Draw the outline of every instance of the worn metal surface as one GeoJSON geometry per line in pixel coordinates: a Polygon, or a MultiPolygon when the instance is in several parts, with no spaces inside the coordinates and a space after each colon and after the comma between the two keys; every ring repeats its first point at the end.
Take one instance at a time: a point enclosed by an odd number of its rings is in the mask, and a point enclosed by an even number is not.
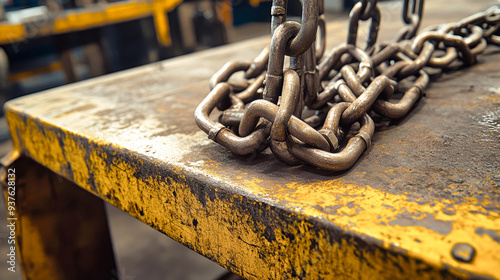
{"type": "Polygon", "coordinates": [[[350,11],[347,42],[334,47],[327,55],[323,56],[326,35],[321,35],[316,45],[316,30],[321,33],[319,18],[323,17],[323,0],[303,2],[301,24],[286,19],[286,1],[275,0],[271,9],[272,39],[254,61],[229,61],[211,77],[209,84],[211,90],[196,109],[194,115],[196,123],[211,139],[238,155],[256,154],[268,147],[279,160],[290,165],[308,164],[333,172],[344,171],[352,167],[364,151],[370,148],[375,128],[374,117],[382,122],[396,121],[407,115],[417,101],[424,95],[430,80],[428,72],[434,72],[433,76],[474,64],[477,56],[487,48],[489,42],[498,47],[495,33],[500,27],[500,6],[493,6],[486,10],[469,16],[455,23],[444,23],[414,36],[421,22],[424,0],[413,0],[411,4],[414,14],[408,15],[410,0],[404,1],[402,17],[407,25],[402,28],[394,41],[388,44],[377,43],[381,12],[377,0],[361,0],[350,11]],[[356,44],[359,23],[370,19],[368,39],[364,50],[356,44]],[[211,119],[212,111],[216,108],[221,111],[217,122],[211,119]],[[244,78],[236,81],[230,77],[239,72],[244,72],[244,78]],[[401,86],[409,81],[408,77],[414,80],[412,86],[401,86]],[[286,55],[291,61],[284,71],[286,55]],[[352,130],[355,123],[359,125],[359,129],[352,130]]]}
{"type": "MultiPolygon", "coordinates": [[[[440,278],[469,277],[500,278],[500,192],[498,188],[500,181],[500,82],[498,70],[500,55],[497,49],[487,49],[476,65],[441,76],[430,87],[425,98],[398,124],[378,125],[371,149],[347,172],[330,175],[309,167],[291,167],[276,160],[269,151],[253,156],[238,157],[210,140],[196,126],[192,117],[194,109],[207,92],[207,80],[227,59],[254,58],[269,39],[264,38],[198,53],[17,99],[7,104],[6,113],[16,149],[158,230],[248,279],[289,279],[305,277],[312,279],[440,278]],[[456,259],[451,252],[459,242],[475,248],[471,263],[456,259]]],[[[446,1],[431,1],[424,25],[456,20],[491,5],[493,1],[476,1],[460,8],[461,0],[453,7],[446,1]],[[450,13],[436,12],[435,6],[448,4],[450,13]]],[[[346,37],[346,22],[328,25],[329,47],[346,37]]],[[[400,6],[387,23],[382,22],[381,33],[392,37],[400,26],[391,25],[390,21],[398,21],[400,6]]],[[[391,3],[381,12],[391,14],[391,3]]]]}

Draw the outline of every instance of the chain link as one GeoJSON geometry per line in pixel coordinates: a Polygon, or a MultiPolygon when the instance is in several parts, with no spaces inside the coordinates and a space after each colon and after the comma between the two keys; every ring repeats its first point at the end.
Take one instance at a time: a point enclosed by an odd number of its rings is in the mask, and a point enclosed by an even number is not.
{"type": "Polygon", "coordinates": [[[391,44],[378,44],[377,39],[381,15],[377,0],[361,0],[351,9],[347,42],[334,48],[325,56],[326,34],[324,15],[324,0],[304,0],[301,24],[286,20],[287,0],[273,0],[271,29],[273,36],[270,44],[252,61],[235,61],[227,63],[209,79],[211,91],[196,109],[195,116],[196,123],[210,138],[236,154],[243,155],[261,152],[269,147],[278,159],[290,165],[307,164],[331,171],[342,171],[352,167],[364,151],[370,148],[375,129],[372,115],[393,119],[404,118],[424,93],[431,79],[425,69],[434,68],[442,71],[459,66],[466,67],[476,62],[476,56],[484,51],[488,44],[500,46],[500,7],[496,6],[468,17],[456,23],[437,26],[416,35],[422,19],[424,0],[403,0],[402,18],[405,25],[391,44]],[[370,20],[370,30],[364,51],[357,46],[358,22],[370,20]],[[393,93],[402,80],[414,80],[398,100],[393,93]],[[221,112],[217,123],[209,117],[216,107],[221,112]],[[230,79],[236,72],[244,72],[243,80],[230,79]],[[290,57],[289,67],[284,70],[286,56],[290,57]]]}

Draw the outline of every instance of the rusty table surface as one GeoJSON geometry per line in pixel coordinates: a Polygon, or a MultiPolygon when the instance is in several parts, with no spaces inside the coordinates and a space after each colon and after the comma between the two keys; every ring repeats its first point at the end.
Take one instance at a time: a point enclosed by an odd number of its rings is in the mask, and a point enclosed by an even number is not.
{"type": "MultiPolygon", "coordinates": [[[[256,156],[236,156],[210,140],[194,124],[193,111],[208,91],[208,78],[227,61],[233,59],[252,60],[270,39],[264,37],[193,54],[16,99],[7,104],[6,113],[15,149],[149,225],[246,278],[257,279],[407,278],[500,277],[500,84],[500,48],[491,47],[478,58],[478,63],[466,69],[459,69],[435,78],[425,95],[406,118],[397,122],[378,124],[371,149],[347,172],[330,174],[311,167],[291,167],[279,162],[268,150],[256,156]],[[452,251],[461,256],[453,258],[452,251]]],[[[497,1],[457,1],[451,6],[447,0],[427,3],[424,25],[457,20],[487,7],[497,1]]],[[[383,2],[382,38],[391,38],[400,25],[400,4],[383,2]]],[[[346,40],[346,21],[329,24],[328,49],[346,40]]]]}

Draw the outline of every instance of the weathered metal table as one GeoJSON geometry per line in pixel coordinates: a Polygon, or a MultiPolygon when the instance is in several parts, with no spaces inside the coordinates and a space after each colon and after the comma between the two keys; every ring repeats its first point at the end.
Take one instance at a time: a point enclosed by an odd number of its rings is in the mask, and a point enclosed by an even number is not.
{"type": "MultiPolygon", "coordinates": [[[[6,113],[15,147],[14,152],[3,161],[16,171],[16,206],[18,249],[27,278],[94,279],[115,269],[111,244],[101,198],[236,273],[251,279],[452,278],[483,277],[500,278],[500,108],[499,48],[489,48],[476,65],[443,75],[436,80],[410,115],[399,122],[378,126],[371,149],[348,172],[329,174],[310,167],[289,167],[276,160],[269,152],[249,157],[236,156],[208,139],[194,124],[193,110],[208,91],[208,78],[228,59],[252,59],[270,39],[261,38],[190,55],[16,99],[7,104],[6,113]]],[[[456,20],[487,7],[496,1],[476,1],[465,8],[460,0],[446,12],[435,8],[448,1],[427,2],[425,24],[456,20]]],[[[399,26],[399,5],[385,4],[381,32],[390,38],[399,26]]],[[[329,47],[344,42],[346,33],[346,21],[329,25],[329,47]]]]}

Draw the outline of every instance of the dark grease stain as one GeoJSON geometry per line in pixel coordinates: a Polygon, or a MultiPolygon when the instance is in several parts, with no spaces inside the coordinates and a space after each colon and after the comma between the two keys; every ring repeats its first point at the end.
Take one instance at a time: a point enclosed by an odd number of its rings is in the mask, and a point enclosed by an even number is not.
{"type": "Polygon", "coordinates": [[[475,233],[481,236],[485,235],[485,234],[489,236],[496,242],[500,244],[500,230],[485,229],[480,227],[478,228],[476,228],[475,233]]]}
{"type": "Polygon", "coordinates": [[[267,226],[264,231],[263,235],[266,239],[268,242],[272,242],[276,240],[276,239],[273,227],[267,226]]]}
{"type": "Polygon", "coordinates": [[[291,241],[289,242],[293,242],[295,239],[295,235],[291,233],[285,232],[287,231],[282,231],[283,235],[284,235],[291,241]]]}
{"type": "Polygon", "coordinates": [[[485,212],[472,210],[468,212],[474,214],[479,214],[486,215],[487,217],[488,213],[489,212],[485,212]]]}
{"type": "Polygon", "coordinates": [[[390,208],[395,210],[395,208],[393,206],[385,204],[380,204],[383,206],[387,208],[390,208]]]}
{"type": "MultiPolygon", "coordinates": [[[[60,171],[61,175],[70,180],[70,181],[74,181],[74,176],[73,171],[71,167],[71,163],[67,159],[64,148],[65,133],[59,129],[45,124],[41,122],[38,118],[29,118],[36,126],[39,131],[46,137],[46,132],[49,131],[53,133],[56,137],[64,157],[66,161],[66,165],[62,165],[60,171]]],[[[27,125],[27,117],[23,114],[23,122],[27,125]]]]}
{"type": "Polygon", "coordinates": [[[443,210],[443,213],[449,215],[456,215],[456,210],[454,205],[453,204],[443,203],[445,207],[443,210]]]}
{"type": "Polygon", "coordinates": [[[312,239],[311,242],[310,246],[310,250],[317,250],[318,248],[318,244],[316,240],[314,239],[312,239]]]}
{"type": "Polygon", "coordinates": [[[434,231],[442,235],[447,235],[452,231],[452,227],[453,221],[447,221],[435,219],[434,215],[427,213],[423,213],[423,218],[415,219],[416,218],[409,213],[407,213],[411,215],[397,214],[396,219],[389,222],[389,225],[394,226],[394,225],[407,226],[421,226],[434,231]]]}
{"type": "Polygon", "coordinates": [[[345,205],[343,204],[337,204],[339,205],[330,206],[326,206],[324,209],[325,213],[330,214],[337,214],[337,210],[343,207],[345,205]]]}

